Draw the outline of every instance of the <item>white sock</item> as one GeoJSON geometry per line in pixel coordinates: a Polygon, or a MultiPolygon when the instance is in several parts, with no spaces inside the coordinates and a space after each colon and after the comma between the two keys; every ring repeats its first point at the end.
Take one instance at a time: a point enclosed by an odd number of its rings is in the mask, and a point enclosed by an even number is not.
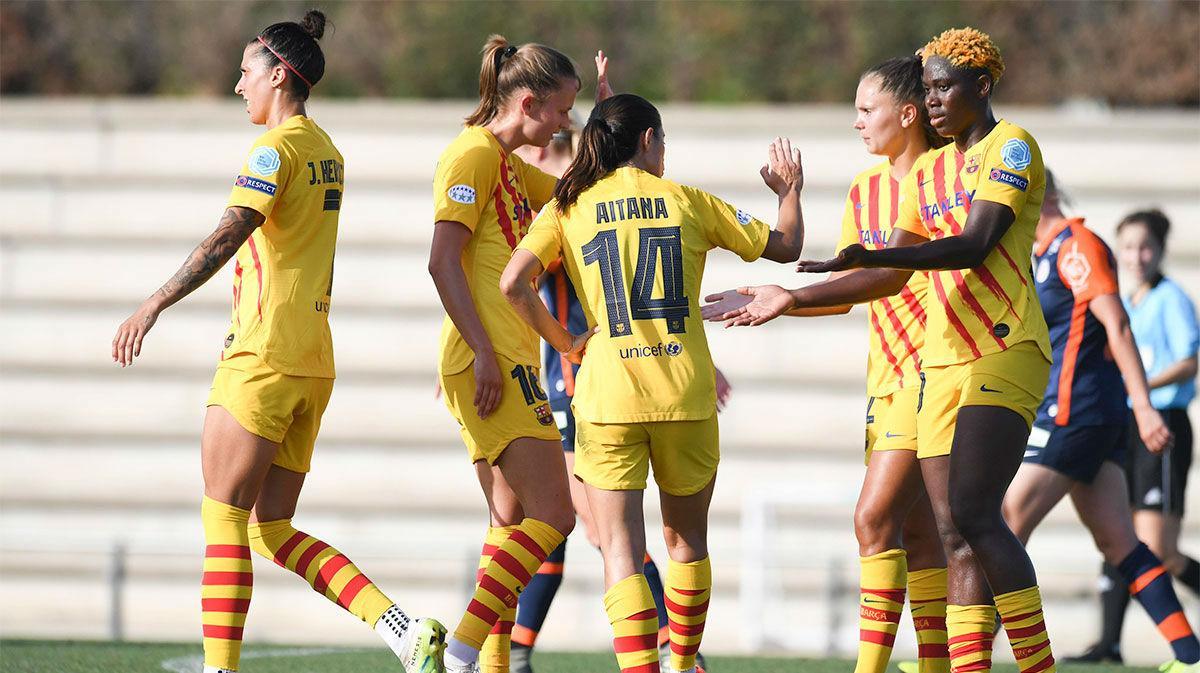
{"type": "Polygon", "coordinates": [[[373,627],[377,633],[398,656],[402,656],[406,643],[403,642],[409,630],[412,621],[397,605],[393,604],[380,617],[373,627]]]}
{"type": "Polygon", "coordinates": [[[447,642],[447,647],[444,656],[447,663],[460,668],[475,663],[478,659],[480,650],[458,640],[457,638],[451,637],[447,642]]]}

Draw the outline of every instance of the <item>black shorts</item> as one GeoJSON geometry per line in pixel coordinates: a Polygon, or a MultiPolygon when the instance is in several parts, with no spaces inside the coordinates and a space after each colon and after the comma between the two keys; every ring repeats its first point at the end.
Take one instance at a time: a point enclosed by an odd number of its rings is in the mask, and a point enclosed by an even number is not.
{"type": "Polygon", "coordinates": [[[1129,424],[1120,424],[1054,426],[1050,428],[1034,426],[1024,455],[1024,462],[1042,465],[1060,473],[1076,481],[1091,484],[1104,462],[1111,461],[1122,467],[1126,460],[1127,435],[1129,424]]]}
{"type": "Polygon", "coordinates": [[[1184,512],[1186,484],[1192,460],[1193,446],[1193,433],[1186,409],[1168,409],[1160,411],[1169,428],[1175,435],[1174,447],[1164,455],[1153,455],[1145,446],[1136,432],[1130,433],[1130,454],[1126,464],[1127,473],[1129,480],[1131,504],[1135,510],[1152,510],[1182,516],[1184,512]],[[1169,460],[1163,459],[1169,455],[1169,460]]]}
{"type": "Polygon", "coordinates": [[[560,432],[563,450],[570,453],[575,452],[575,438],[576,432],[575,421],[571,407],[571,397],[560,400],[552,400],[551,405],[554,418],[560,432]]]}

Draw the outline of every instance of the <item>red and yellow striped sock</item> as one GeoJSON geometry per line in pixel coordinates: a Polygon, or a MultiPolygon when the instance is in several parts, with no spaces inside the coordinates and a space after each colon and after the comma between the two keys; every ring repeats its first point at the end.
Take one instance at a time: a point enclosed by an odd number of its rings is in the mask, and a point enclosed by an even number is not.
{"type": "Polygon", "coordinates": [[[1035,585],[1028,588],[995,596],[995,603],[1021,673],[1055,673],[1056,667],[1042,613],[1042,604],[1039,588],[1035,585]]]}
{"type": "Polygon", "coordinates": [[[888,665],[905,599],[907,574],[907,562],[905,550],[891,549],[874,555],[860,558],[860,639],[855,673],[883,673],[888,665]]]}
{"type": "Polygon", "coordinates": [[[668,561],[666,582],[664,586],[664,600],[667,611],[671,654],[670,659],[672,671],[689,671],[695,666],[696,656],[703,636],[711,594],[712,580],[710,559],[707,557],[698,561],[687,563],[668,561]]]}
{"type": "Polygon", "coordinates": [[[657,646],[657,612],[651,591],[644,575],[636,574],[622,580],[610,588],[604,596],[605,609],[614,633],[614,649],[621,673],[659,673],[660,669],[657,646]]]}
{"type": "Polygon", "coordinates": [[[990,671],[992,666],[991,657],[995,630],[996,608],[992,605],[975,605],[961,606],[952,604],[947,606],[946,615],[948,646],[951,673],[967,673],[979,671],[990,671]]]}
{"type": "Polygon", "coordinates": [[[947,643],[947,628],[946,624],[947,568],[931,568],[908,572],[908,593],[911,612],[918,645],[919,673],[949,673],[950,667],[947,643]]]}
{"type": "Polygon", "coordinates": [[[290,519],[255,523],[249,526],[250,546],[255,552],[304,579],[315,591],[343,608],[369,625],[374,626],[380,617],[393,603],[341,552],[322,541],[294,528],[290,519]]]}
{"type": "MultiPolygon", "coordinates": [[[[478,660],[481,673],[508,673],[510,662],[511,636],[516,614],[516,607],[501,612],[500,617],[483,643],[478,660]]],[[[476,576],[477,584],[481,581],[495,552],[511,535],[517,529],[517,525],[505,527],[489,527],[483,547],[476,576]]]]}
{"type": "Polygon", "coordinates": [[[463,645],[480,650],[487,636],[505,612],[516,608],[518,595],[529,582],[533,574],[553,549],[563,542],[564,536],[547,523],[526,517],[494,553],[454,634],[454,639],[463,645]]]}
{"type": "Polygon", "coordinates": [[[201,513],[206,545],[201,592],[204,661],[206,665],[221,669],[238,670],[244,626],[252,592],[253,575],[247,528],[250,511],[203,497],[201,513]]]}

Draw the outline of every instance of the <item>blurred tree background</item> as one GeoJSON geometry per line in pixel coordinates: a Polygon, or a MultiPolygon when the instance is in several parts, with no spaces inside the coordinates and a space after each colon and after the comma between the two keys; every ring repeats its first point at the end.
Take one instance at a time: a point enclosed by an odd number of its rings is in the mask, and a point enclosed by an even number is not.
{"type": "Polygon", "coordinates": [[[990,33],[1000,46],[1010,69],[1000,87],[1006,102],[1048,104],[1085,100],[1116,106],[1200,106],[1200,2],[1195,0],[1071,1],[1014,0],[734,2],[668,0],[652,2],[582,0],[550,2],[411,1],[301,2],[221,0],[3,0],[0,4],[0,93],[7,95],[231,95],[244,43],[271,22],[298,19],[309,6],[325,10],[332,24],[322,42],[329,66],[319,94],[340,97],[470,98],[476,94],[480,46],[495,31],[515,42],[538,41],[563,49],[590,73],[592,53],[601,48],[613,57],[611,69],[619,87],[659,100],[706,102],[843,102],[863,67],[895,55],[911,53],[944,28],[971,25],[990,33]]]}

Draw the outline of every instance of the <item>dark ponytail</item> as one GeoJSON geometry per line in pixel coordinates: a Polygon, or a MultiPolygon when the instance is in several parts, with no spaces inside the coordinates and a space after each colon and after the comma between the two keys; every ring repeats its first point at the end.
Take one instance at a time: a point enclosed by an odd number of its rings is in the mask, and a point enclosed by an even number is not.
{"type": "Polygon", "coordinates": [[[301,100],[307,100],[311,90],[323,76],[325,68],[325,58],[317,41],[323,36],[327,20],[323,12],[315,9],[306,12],[300,22],[281,22],[270,25],[248,44],[259,46],[261,56],[270,68],[282,64],[292,77],[288,78],[290,92],[301,100]]]}
{"type": "Polygon", "coordinates": [[[921,58],[917,55],[889,59],[869,69],[862,74],[860,81],[870,76],[879,77],[881,89],[891,95],[898,104],[911,104],[915,106],[925,139],[930,148],[939,148],[949,143],[951,139],[942,137],[932,126],[924,103],[923,66],[921,58]]]}
{"type": "Polygon", "coordinates": [[[661,116],[655,106],[642,97],[632,94],[617,94],[596,105],[582,131],[576,157],[554,189],[558,212],[563,215],[576,201],[583,192],[609,173],[632,159],[637,154],[640,138],[647,129],[654,129],[655,133],[662,133],[661,116]]]}
{"type": "Polygon", "coordinates": [[[566,55],[548,46],[532,43],[519,46],[512,45],[502,35],[491,35],[483,47],[479,86],[479,102],[476,109],[466,120],[466,124],[474,126],[487,124],[498,115],[503,105],[514,92],[522,88],[527,89],[540,99],[550,96],[563,86],[563,82],[573,80],[578,88],[582,84],[574,64],[566,55]]]}

